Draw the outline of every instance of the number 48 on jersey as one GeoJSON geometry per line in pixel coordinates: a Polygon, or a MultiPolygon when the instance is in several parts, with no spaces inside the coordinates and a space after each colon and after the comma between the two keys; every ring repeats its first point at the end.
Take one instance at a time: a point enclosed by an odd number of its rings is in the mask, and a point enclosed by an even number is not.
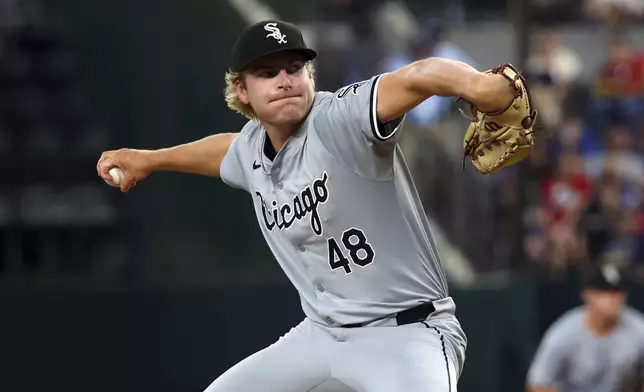
{"type": "Polygon", "coordinates": [[[352,264],[357,266],[364,267],[372,263],[375,257],[375,253],[372,247],[368,242],[366,236],[362,230],[355,228],[351,228],[343,232],[340,243],[333,237],[327,240],[328,246],[329,264],[332,270],[343,268],[346,274],[352,273],[352,264]]]}

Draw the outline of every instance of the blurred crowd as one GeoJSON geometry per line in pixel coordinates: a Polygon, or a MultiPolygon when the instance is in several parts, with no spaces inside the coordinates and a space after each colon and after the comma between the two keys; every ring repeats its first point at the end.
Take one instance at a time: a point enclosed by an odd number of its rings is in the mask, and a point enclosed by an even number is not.
{"type": "Polygon", "coordinates": [[[644,2],[640,0],[560,0],[558,1],[536,1],[532,2],[531,18],[537,21],[541,24],[564,23],[617,24],[636,23],[641,22],[644,17],[644,2]]]}
{"type": "Polygon", "coordinates": [[[580,263],[610,261],[641,270],[644,265],[644,94],[644,53],[633,48],[628,37],[616,30],[612,36],[608,55],[591,83],[580,81],[584,65],[574,52],[560,43],[552,32],[545,32],[539,38],[533,55],[528,59],[526,71],[545,131],[542,136],[548,138],[546,143],[539,143],[527,166],[529,194],[525,218],[526,222],[525,253],[529,261],[552,271],[560,271],[580,263]]]}
{"type": "Polygon", "coordinates": [[[97,156],[113,135],[112,130],[105,125],[91,103],[80,73],[79,58],[43,7],[43,2],[32,0],[0,0],[0,166],[5,169],[0,191],[0,276],[5,271],[17,277],[25,274],[48,275],[83,273],[105,273],[106,269],[117,270],[125,263],[128,245],[116,233],[123,228],[115,200],[97,180],[92,170],[97,156]]]}

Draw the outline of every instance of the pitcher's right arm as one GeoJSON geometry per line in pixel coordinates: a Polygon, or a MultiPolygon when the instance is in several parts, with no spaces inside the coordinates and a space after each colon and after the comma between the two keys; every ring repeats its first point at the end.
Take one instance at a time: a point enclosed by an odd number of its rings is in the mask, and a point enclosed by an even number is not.
{"type": "Polygon", "coordinates": [[[220,177],[222,163],[231,145],[238,135],[237,133],[225,133],[208,136],[200,140],[164,149],[150,150],[122,149],[104,152],[98,162],[97,171],[100,177],[109,181],[111,177],[108,171],[114,167],[120,168],[124,174],[124,180],[119,184],[122,191],[127,192],[138,182],[144,179],[154,171],[167,171],[187,173],[209,176],[220,177]]]}
{"type": "Polygon", "coordinates": [[[222,162],[230,146],[238,134],[229,133],[208,136],[200,140],[185,144],[165,149],[156,150],[151,155],[152,171],[166,171],[179,172],[219,177],[222,162]]]}

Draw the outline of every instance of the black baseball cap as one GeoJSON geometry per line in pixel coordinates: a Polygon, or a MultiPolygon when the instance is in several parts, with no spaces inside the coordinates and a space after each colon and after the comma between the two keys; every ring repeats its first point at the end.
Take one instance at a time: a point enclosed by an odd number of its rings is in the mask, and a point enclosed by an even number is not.
{"type": "Polygon", "coordinates": [[[582,279],[583,286],[585,289],[589,289],[605,291],[624,291],[626,287],[624,279],[620,270],[617,266],[610,264],[600,264],[598,265],[593,265],[587,268],[584,272],[582,279]]]}
{"type": "Polygon", "coordinates": [[[234,45],[233,49],[231,70],[234,72],[239,72],[243,70],[252,62],[269,54],[286,51],[292,51],[300,53],[307,61],[317,58],[317,52],[307,47],[299,28],[292,24],[287,22],[276,20],[265,20],[252,25],[243,30],[234,45]]]}

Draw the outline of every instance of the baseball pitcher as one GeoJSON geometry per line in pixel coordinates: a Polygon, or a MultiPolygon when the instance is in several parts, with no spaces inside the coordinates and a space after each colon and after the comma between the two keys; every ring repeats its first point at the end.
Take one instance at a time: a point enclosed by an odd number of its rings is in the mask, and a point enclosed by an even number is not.
{"type": "Polygon", "coordinates": [[[458,61],[430,58],[331,92],[316,92],[312,62],[318,54],[306,45],[297,26],[272,19],[244,28],[233,49],[231,70],[226,74],[226,103],[249,120],[239,133],[217,134],[192,143],[155,151],[126,149],[104,152],[96,167],[101,178],[111,181],[110,169],[118,167],[125,175],[118,185],[124,193],[154,171],[176,171],[220,177],[226,184],[249,193],[262,233],[279,264],[299,293],[305,319],[272,345],[237,364],[211,383],[206,392],[307,392],[335,384],[356,392],[454,392],[465,361],[466,338],[455,315],[455,307],[428,222],[398,143],[405,113],[431,96],[458,97],[471,104],[472,115],[464,141],[464,154],[481,173],[491,173],[527,157],[533,145],[532,129],[535,116],[524,80],[511,65],[503,65],[482,73],[458,61]]]}
{"type": "Polygon", "coordinates": [[[582,296],[584,304],[565,313],[549,328],[542,340],[529,371],[527,383],[529,392],[644,392],[644,316],[640,312],[625,305],[626,297],[625,285],[619,270],[615,266],[605,265],[590,268],[586,275],[582,296]]]}

